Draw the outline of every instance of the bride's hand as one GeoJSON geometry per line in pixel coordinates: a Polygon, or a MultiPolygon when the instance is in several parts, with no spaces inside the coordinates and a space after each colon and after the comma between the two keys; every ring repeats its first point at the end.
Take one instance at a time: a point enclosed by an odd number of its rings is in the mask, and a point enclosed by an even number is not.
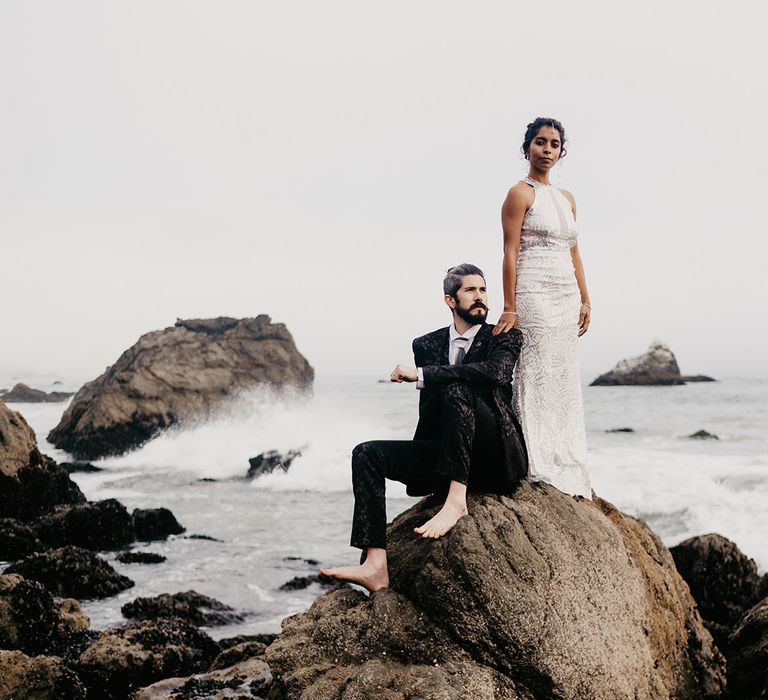
{"type": "Polygon", "coordinates": [[[517,322],[517,313],[513,311],[503,311],[497,323],[492,332],[492,335],[496,335],[509,332],[513,328],[514,328],[517,322]]]}
{"type": "Polygon", "coordinates": [[[590,323],[591,311],[591,306],[586,303],[582,303],[580,310],[579,321],[579,329],[578,336],[580,337],[586,333],[588,329],[590,323]]]}

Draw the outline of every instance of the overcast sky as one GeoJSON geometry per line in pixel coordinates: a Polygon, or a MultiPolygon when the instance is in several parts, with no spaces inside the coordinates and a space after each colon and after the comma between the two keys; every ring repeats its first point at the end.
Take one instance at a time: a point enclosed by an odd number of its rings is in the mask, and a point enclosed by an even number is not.
{"type": "Polygon", "coordinates": [[[593,325],[581,342],[582,368],[588,378],[641,351],[657,336],[673,348],[684,372],[747,376],[768,374],[767,282],[766,7],[764,0],[473,2],[331,0],[262,2],[0,0],[0,284],[2,292],[0,375],[42,373],[93,379],[144,332],[172,325],[176,318],[268,315],[286,324],[318,373],[387,374],[396,361],[410,361],[410,339],[449,322],[440,284],[446,267],[467,260],[486,269],[494,321],[502,303],[500,206],[508,188],[527,173],[519,150],[525,124],[536,116],[555,116],[566,125],[569,153],[552,178],[577,197],[581,249],[592,297],[593,325]]]}

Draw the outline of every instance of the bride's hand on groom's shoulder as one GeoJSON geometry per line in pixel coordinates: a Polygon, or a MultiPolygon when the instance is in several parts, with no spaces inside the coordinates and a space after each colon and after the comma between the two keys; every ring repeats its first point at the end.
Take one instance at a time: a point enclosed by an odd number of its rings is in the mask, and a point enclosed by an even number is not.
{"type": "Polygon", "coordinates": [[[493,336],[508,332],[514,328],[517,322],[517,316],[516,312],[508,311],[504,311],[501,315],[497,323],[492,332],[493,336]]]}
{"type": "Polygon", "coordinates": [[[416,382],[418,379],[418,373],[416,368],[401,364],[398,364],[392,372],[390,376],[391,382],[416,382]]]}

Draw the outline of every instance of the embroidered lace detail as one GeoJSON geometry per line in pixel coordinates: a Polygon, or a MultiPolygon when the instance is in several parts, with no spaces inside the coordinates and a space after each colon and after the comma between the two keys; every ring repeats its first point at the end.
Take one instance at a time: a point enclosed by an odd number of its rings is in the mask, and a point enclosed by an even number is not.
{"type": "Polygon", "coordinates": [[[569,200],[557,189],[526,178],[534,188],[534,203],[524,217],[518,261],[516,294],[517,326],[523,333],[523,342],[514,381],[515,409],[522,427],[529,455],[529,479],[545,481],[570,494],[591,497],[591,487],[587,464],[587,454],[581,384],[577,350],[580,297],[570,253],[578,235],[569,200]]]}

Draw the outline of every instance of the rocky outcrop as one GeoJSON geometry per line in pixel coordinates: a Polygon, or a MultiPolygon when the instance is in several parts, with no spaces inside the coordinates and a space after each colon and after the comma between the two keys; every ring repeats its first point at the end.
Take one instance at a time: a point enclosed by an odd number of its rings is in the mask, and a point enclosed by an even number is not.
{"type": "Polygon", "coordinates": [[[574,499],[546,485],[521,484],[513,496],[470,496],[469,512],[445,538],[427,541],[412,532],[438,509],[424,500],[398,517],[388,530],[388,546],[392,587],[369,597],[342,585],[317,598],[310,610],[284,620],[283,632],[265,653],[275,679],[269,699],[308,697],[378,697],[383,687],[391,698],[439,698],[508,699],[559,698],[599,700],[675,698],[681,700],[719,697],[724,688],[725,663],[703,624],[687,586],[677,573],[671,554],[643,522],[623,515],[606,501],[574,499]]]}
{"type": "Polygon", "coordinates": [[[40,550],[44,547],[33,530],[26,525],[12,518],[0,518],[0,561],[14,561],[25,557],[40,550]]]}
{"type": "Polygon", "coordinates": [[[96,641],[80,655],[76,670],[88,689],[89,697],[102,698],[125,698],[135,689],[149,685],[161,679],[188,675],[205,671],[218,653],[218,646],[211,638],[194,626],[177,619],[171,620],[162,619],[130,624],[124,627],[108,630],[100,634],[96,641]]]}
{"type": "Polygon", "coordinates": [[[301,455],[301,451],[297,450],[289,450],[285,455],[275,450],[271,450],[249,459],[249,468],[245,477],[250,480],[277,470],[286,472],[295,458],[301,455]]]}
{"type": "Polygon", "coordinates": [[[137,551],[126,551],[118,554],[116,558],[119,562],[124,563],[154,564],[166,561],[166,557],[157,553],[137,551]]]}
{"type": "Polygon", "coordinates": [[[85,497],[77,486],[55,462],[38,451],[35,435],[20,413],[11,410],[0,401],[0,517],[9,517],[25,521],[48,511],[56,504],[85,502],[85,497]]]}
{"type": "Polygon", "coordinates": [[[148,541],[165,539],[171,535],[176,535],[185,532],[185,528],[178,522],[172,512],[166,508],[157,508],[153,509],[134,509],[132,516],[133,529],[137,540],[148,541]]]}
{"type": "Polygon", "coordinates": [[[255,318],[178,321],[175,326],[146,334],[120,357],[105,373],[79,390],[48,438],[55,446],[85,460],[122,453],[137,447],[154,437],[167,427],[205,416],[238,391],[261,385],[277,388],[288,386],[304,388],[310,386],[314,377],[313,369],[297,350],[290,334],[283,324],[272,324],[268,316],[262,315],[255,318]]]}
{"type": "Polygon", "coordinates": [[[262,658],[252,658],[231,667],[185,678],[173,678],[164,680],[137,691],[131,700],[196,700],[200,698],[237,698],[237,700],[265,700],[270,687],[272,678],[268,665],[262,658]]]}
{"type": "Polygon", "coordinates": [[[749,608],[758,600],[761,582],[755,562],[740,551],[735,543],[716,533],[686,539],[670,549],[678,571],[688,585],[706,625],[718,646],[725,652],[727,648],[728,638],[749,608]]]}
{"type": "Polygon", "coordinates": [[[719,440],[718,436],[707,431],[702,429],[701,429],[687,436],[690,438],[697,439],[712,439],[719,440]]]}
{"type": "Polygon", "coordinates": [[[229,606],[217,600],[199,593],[193,590],[171,594],[163,594],[153,597],[140,597],[122,606],[121,611],[125,617],[135,619],[177,618],[198,626],[205,625],[211,626],[228,624],[243,621],[243,616],[237,613],[229,606]]]}
{"type": "Polygon", "coordinates": [[[0,650],[0,700],[85,700],[86,690],[75,673],[62,663],[61,659],[57,657],[40,656],[30,657],[18,651],[0,650]]]}
{"type": "Polygon", "coordinates": [[[56,507],[54,511],[35,520],[31,526],[45,546],[50,548],[73,545],[96,551],[115,549],[135,541],[132,519],[127,510],[120,502],[114,499],[108,499],[102,501],[56,507]]]}
{"type": "Polygon", "coordinates": [[[83,598],[102,598],[114,595],[133,586],[133,581],[117,573],[107,562],[88,550],[72,546],[61,548],[35,554],[8,567],[5,573],[16,573],[29,580],[39,582],[56,595],[83,598]]]}
{"type": "Polygon", "coordinates": [[[302,590],[307,588],[313,584],[318,584],[323,587],[329,588],[337,584],[336,580],[331,577],[320,574],[314,574],[307,576],[297,576],[281,585],[278,590],[285,591],[302,590]]]}
{"type": "Polygon", "coordinates": [[[51,593],[38,582],[27,580],[16,574],[1,574],[0,579],[0,649],[19,650],[31,655],[55,653],[60,656],[60,651],[68,645],[71,637],[88,630],[90,623],[88,617],[81,611],[78,601],[71,599],[55,600],[51,593]]]}
{"type": "Polygon", "coordinates": [[[42,390],[34,389],[23,383],[17,383],[12,389],[1,396],[3,402],[10,403],[14,402],[23,403],[40,403],[61,402],[65,401],[74,394],[71,392],[52,392],[48,393],[42,390]]]}
{"type": "Polygon", "coordinates": [[[670,349],[660,341],[656,340],[650,344],[647,352],[639,357],[621,360],[611,371],[600,376],[592,382],[590,386],[637,385],[680,385],[684,384],[676,358],[670,349]]]}
{"type": "Polygon", "coordinates": [[[768,597],[764,599],[748,611],[729,639],[728,652],[728,685],[731,698],[742,700],[763,700],[768,697],[768,597]]]}

